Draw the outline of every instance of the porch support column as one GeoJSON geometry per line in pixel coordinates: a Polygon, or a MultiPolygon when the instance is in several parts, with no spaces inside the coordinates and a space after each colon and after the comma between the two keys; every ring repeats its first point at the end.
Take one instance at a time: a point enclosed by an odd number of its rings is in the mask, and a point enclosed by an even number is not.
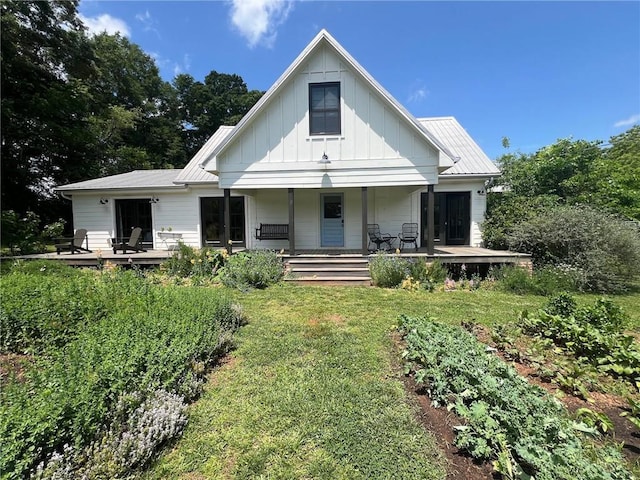
{"type": "Polygon", "coordinates": [[[289,187],[288,192],[288,200],[289,222],[288,228],[289,242],[289,254],[294,257],[295,253],[295,233],[294,210],[294,189],[289,187]]]}
{"type": "Polygon", "coordinates": [[[434,219],[435,211],[434,207],[435,203],[434,186],[429,184],[428,188],[427,203],[427,251],[428,255],[434,255],[434,219]]]}
{"type": "Polygon", "coordinates": [[[367,229],[368,217],[368,191],[366,186],[364,186],[361,193],[362,211],[362,229],[361,233],[362,245],[362,254],[366,256],[368,255],[368,233],[367,229]]]}
{"type": "Polygon", "coordinates": [[[232,255],[231,229],[230,220],[230,189],[224,189],[224,235],[225,247],[228,253],[232,255]]]}

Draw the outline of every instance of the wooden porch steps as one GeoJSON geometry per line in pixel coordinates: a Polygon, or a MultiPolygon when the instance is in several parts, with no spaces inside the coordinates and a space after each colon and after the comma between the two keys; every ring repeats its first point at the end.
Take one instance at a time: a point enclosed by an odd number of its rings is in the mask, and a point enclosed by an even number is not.
{"type": "Polygon", "coordinates": [[[293,257],[283,257],[289,273],[284,280],[305,285],[371,285],[368,263],[368,258],[361,255],[332,255],[326,256],[301,255],[293,257]]]}

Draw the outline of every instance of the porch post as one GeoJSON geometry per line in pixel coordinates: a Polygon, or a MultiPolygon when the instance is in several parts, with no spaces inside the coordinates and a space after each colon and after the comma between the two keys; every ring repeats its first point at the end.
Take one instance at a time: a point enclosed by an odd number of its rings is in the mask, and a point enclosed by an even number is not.
{"type": "Polygon", "coordinates": [[[368,255],[368,234],[367,230],[368,216],[368,191],[366,186],[364,186],[361,193],[362,209],[362,228],[361,232],[362,246],[362,254],[366,256],[368,255]]]}
{"type": "Polygon", "coordinates": [[[294,189],[289,187],[288,192],[288,199],[289,221],[288,229],[289,241],[289,254],[294,257],[295,253],[295,233],[294,210],[294,189]]]}
{"type": "Polygon", "coordinates": [[[433,184],[428,186],[427,205],[427,251],[428,255],[434,255],[434,219],[435,211],[434,207],[435,201],[434,188],[433,184]]]}
{"type": "Polygon", "coordinates": [[[230,189],[224,189],[224,237],[225,247],[228,253],[232,254],[231,232],[230,219],[230,189]]]}

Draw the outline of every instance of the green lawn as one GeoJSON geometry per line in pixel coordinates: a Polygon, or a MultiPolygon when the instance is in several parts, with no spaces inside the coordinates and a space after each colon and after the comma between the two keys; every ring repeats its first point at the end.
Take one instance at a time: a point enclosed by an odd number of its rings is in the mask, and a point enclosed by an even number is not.
{"type": "MultiPolygon", "coordinates": [[[[492,291],[430,293],[353,287],[304,287],[280,285],[265,290],[234,294],[250,321],[238,334],[238,347],[225,365],[212,372],[203,396],[190,409],[190,421],[183,437],[145,474],[145,478],[248,478],[378,479],[389,478],[415,479],[445,478],[444,465],[432,438],[414,418],[414,409],[404,390],[401,374],[401,364],[391,336],[399,314],[418,315],[429,313],[444,321],[456,323],[473,319],[487,325],[513,320],[519,310],[540,308],[546,301],[544,297],[510,295],[492,291]]],[[[640,325],[640,294],[615,298],[631,314],[636,330],[640,325]]],[[[579,303],[592,303],[595,296],[579,296],[579,303]]]]}

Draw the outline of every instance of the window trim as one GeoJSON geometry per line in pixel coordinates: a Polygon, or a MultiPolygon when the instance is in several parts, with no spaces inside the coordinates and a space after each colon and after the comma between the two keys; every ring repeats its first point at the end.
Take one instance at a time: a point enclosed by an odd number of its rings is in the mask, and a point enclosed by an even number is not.
{"type": "MultiPolygon", "coordinates": [[[[337,81],[333,82],[327,82],[309,83],[308,93],[309,135],[312,136],[340,136],[342,133],[341,128],[342,124],[341,111],[341,82],[337,81]],[[324,88],[329,87],[337,87],[338,104],[336,109],[313,109],[312,102],[312,92],[314,88],[324,88]],[[337,131],[330,131],[314,132],[312,128],[312,112],[322,112],[325,116],[325,121],[327,112],[337,112],[337,131]]],[[[326,120],[324,125],[326,126],[326,120]]]]}

